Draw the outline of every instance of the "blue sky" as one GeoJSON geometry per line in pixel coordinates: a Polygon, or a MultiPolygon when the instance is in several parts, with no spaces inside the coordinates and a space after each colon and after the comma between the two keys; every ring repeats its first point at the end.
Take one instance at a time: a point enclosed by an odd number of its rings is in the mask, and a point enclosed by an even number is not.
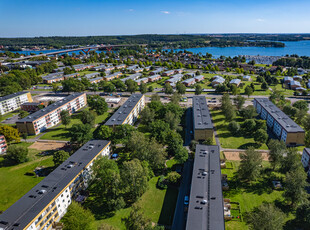
{"type": "Polygon", "coordinates": [[[0,0],[0,37],[44,36],[65,35],[63,36],[92,35],[155,34],[214,33],[310,33],[310,0],[304,0],[198,0],[130,0],[126,1],[122,0],[62,0],[0,0]]]}

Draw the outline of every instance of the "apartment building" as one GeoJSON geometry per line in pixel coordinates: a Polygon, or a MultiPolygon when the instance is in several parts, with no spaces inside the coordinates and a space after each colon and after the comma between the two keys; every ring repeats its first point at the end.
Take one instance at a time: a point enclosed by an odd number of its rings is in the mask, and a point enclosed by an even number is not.
{"type": "Polygon", "coordinates": [[[186,230],[225,230],[224,215],[224,206],[222,190],[220,160],[220,151],[219,146],[196,145],[195,157],[194,161],[190,194],[187,218],[186,226],[186,230]]]}
{"type": "Polygon", "coordinates": [[[30,135],[36,135],[45,130],[56,125],[61,122],[60,112],[63,110],[67,110],[70,115],[74,113],[84,107],[87,103],[86,93],[74,93],[61,100],[54,103],[49,106],[34,113],[24,118],[17,121],[16,125],[20,133],[26,133],[30,135]]]}
{"type": "Polygon", "coordinates": [[[106,81],[110,81],[116,78],[118,78],[123,74],[120,72],[116,72],[116,73],[105,76],[104,78],[106,81]]]}
{"type": "Polygon", "coordinates": [[[27,193],[4,212],[0,216],[0,230],[6,230],[10,229],[19,230],[47,230],[51,229],[53,224],[57,222],[63,217],[72,201],[81,199],[81,192],[87,188],[90,180],[92,171],[91,168],[95,159],[101,156],[109,156],[111,153],[111,141],[99,140],[91,140],[84,145],[51,173],[27,193]]]}
{"type": "Polygon", "coordinates": [[[6,154],[7,149],[7,145],[6,140],[4,136],[5,135],[1,135],[0,133],[0,155],[4,154],[5,152],[6,154]]]}
{"type": "Polygon", "coordinates": [[[42,104],[43,106],[43,103],[35,102],[25,102],[27,103],[23,103],[21,106],[21,109],[28,112],[34,112],[39,110],[39,105],[42,104]]]}
{"type": "Polygon", "coordinates": [[[257,113],[259,114],[262,119],[266,120],[268,128],[273,131],[275,135],[279,140],[283,140],[288,146],[304,145],[305,131],[298,125],[288,116],[275,105],[270,101],[266,98],[255,98],[253,104],[256,109],[257,113]]]}
{"type": "Polygon", "coordinates": [[[193,122],[194,138],[196,141],[205,140],[209,138],[213,139],[213,125],[210,112],[208,108],[207,103],[205,96],[193,96],[192,106],[193,108],[193,122]]]}
{"type": "Polygon", "coordinates": [[[303,166],[307,172],[308,176],[310,176],[310,148],[304,148],[301,160],[303,166]]]}
{"type": "Polygon", "coordinates": [[[149,82],[149,78],[148,77],[144,77],[146,78],[143,78],[135,80],[135,82],[138,84],[136,85],[140,85],[142,83],[148,83],[149,82]]]}
{"type": "Polygon", "coordinates": [[[109,126],[113,126],[113,127],[118,125],[127,124],[133,125],[137,119],[140,113],[143,109],[145,106],[145,98],[143,94],[132,94],[127,100],[110,118],[105,124],[105,125],[109,126]]]}
{"type": "Polygon", "coordinates": [[[3,115],[21,108],[19,107],[24,103],[33,101],[30,93],[28,92],[18,92],[6,96],[0,97],[0,114],[3,115]]]}

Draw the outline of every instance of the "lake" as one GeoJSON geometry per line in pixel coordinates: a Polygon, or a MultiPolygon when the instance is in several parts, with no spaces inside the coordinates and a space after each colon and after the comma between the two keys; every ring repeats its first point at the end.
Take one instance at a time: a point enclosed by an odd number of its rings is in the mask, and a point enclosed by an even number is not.
{"type": "MultiPolygon", "coordinates": [[[[230,57],[241,55],[249,55],[272,56],[284,56],[287,54],[291,55],[292,54],[296,54],[300,56],[310,56],[310,39],[309,41],[285,42],[285,47],[280,48],[268,47],[267,48],[263,47],[226,47],[222,48],[218,47],[211,47],[191,48],[185,49],[194,53],[201,53],[203,54],[210,53],[216,58],[222,56],[220,55],[227,56],[232,56],[230,57]]],[[[40,51],[18,51],[16,52],[28,55],[31,53],[35,53],[35,54],[52,52],[58,50],[42,50],[40,51]]],[[[175,51],[185,50],[183,49],[175,49],[175,51]]],[[[79,53],[81,51],[76,51],[75,53],[79,53]]],[[[101,52],[100,50],[96,52],[101,52]]]]}

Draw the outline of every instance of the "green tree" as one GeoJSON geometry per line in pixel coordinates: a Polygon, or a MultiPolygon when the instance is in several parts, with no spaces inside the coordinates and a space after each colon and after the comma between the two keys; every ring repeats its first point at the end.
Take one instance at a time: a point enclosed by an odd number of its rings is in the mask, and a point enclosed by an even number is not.
{"type": "Polygon", "coordinates": [[[253,94],[253,90],[251,86],[246,86],[245,91],[245,93],[248,97],[252,95],[253,94]]]}
{"type": "Polygon", "coordinates": [[[11,143],[13,141],[17,143],[21,142],[20,141],[20,134],[17,129],[7,125],[2,125],[4,126],[0,126],[0,134],[4,135],[7,142],[7,143],[11,143]]]}
{"type": "Polygon", "coordinates": [[[96,201],[107,211],[113,211],[118,210],[124,207],[125,203],[121,193],[122,192],[121,187],[121,183],[120,172],[116,161],[111,161],[108,157],[104,156],[95,161],[93,167],[93,180],[92,189],[95,193],[96,201]]]}
{"type": "Polygon", "coordinates": [[[75,124],[71,127],[70,132],[71,138],[71,142],[77,144],[78,146],[82,146],[83,145],[87,142],[92,139],[92,134],[93,136],[91,125],[87,124],[75,124]]]}
{"type": "Polygon", "coordinates": [[[277,230],[283,229],[285,222],[286,215],[279,209],[272,204],[268,203],[264,203],[258,207],[255,207],[254,210],[249,213],[249,216],[248,221],[250,224],[253,230],[272,230],[279,229],[277,230]]]}
{"type": "Polygon", "coordinates": [[[297,108],[297,109],[306,111],[307,113],[308,109],[308,102],[304,100],[298,100],[300,101],[296,101],[293,105],[293,107],[297,108]]]}
{"type": "Polygon", "coordinates": [[[310,114],[308,114],[304,117],[303,121],[303,125],[305,130],[310,130],[310,114]]]}
{"type": "Polygon", "coordinates": [[[284,156],[286,153],[286,146],[284,142],[282,141],[277,140],[273,139],[270,139],[268,146],[270,150],[268,157],[268,158],[273,169],[274,171],[276,168],[276,167],[280,166],[284,156]]]}
{"type": "Polygon", "coordinates": [[[147,190],[148,186],[148,179],[147,175],[148,175],[147,169],[144,168],[141,163],[138,159],[133,159],[133,160],[126,162],[123,163],[123,166],[121,172],[121,177],[126,194],[130,202],[134,202],[147,190]]]}
{"type": "Polygon", "coordinates": [[[173,93],[173,89],[171,85],[169,83],[165,83],[164,90],[165,94],[172,94],[173,93]]]}
{"type": "Polygon", "coordinates": [[[105,125],[101,125],[96,131],[95,136],[98,139],[104,140],[108,140],[112,137],[113,133],[112,127],[111,129],[110,127],[105,125]]]}
{"type": "Polygon", "coordinates": [[[239,95],[235,97],[234,98],[234,103],[238,111],[239,109],[239,112],[242,108],[246,100],[243,96],[239,95]]]}
{"type": "Polygon", "coordinates": [[[147,91],[147,87],[146,83],[141,82],[139,88],[139,92],[140,90],[141,94],[145,94],[147,91]]]}
{"type": "Polygon", "coordinates": [[[83,124],[88,124],[92,126],[93,128],[95,124],[96,115],[93,111],[87,110],[83,110],[81,114],[80,115],[80,120],[81,120],[83,124]]]}
{"type": "Polygon", "coordinates": [[[134,93],[137,89],[137,83],[131,79],[127,79],[125,83],[127,87],[127,91],[131,93],[134,93]]]}
{"type": "Polygon", "coordinates": [[[241,161],[238,171],[239,177],[246,180],[251,181],[256,180],[256,179],[260,174],[261,167],[260,166],[262,162],[262,158],[261,153],[257,152],[253,147],[251,147],[244,152],[240,152],[239,154],[241,161]]]}
{"type": "Polygon", "coordinates": [[[246,133],[251,134],[255,131],[256,123],[254,119],[248,119],[243,123],[243,127],[246,133]]]}
{"type": "Polygon", "coordinates": [[[203,90],[201,85],[200,84],[196,84],[195,87],[195,95],[200,95],[201,94],[203,90]]]}
{"type": "Polygon", "coordinates": [[[178,128],[179,122],[180,124],[180,119],[177,114],[174,113],[170,111],[167,111],[165,115],[164,120],[167,124],[169,124],[170,129],[173,130],[177,130],[178,128]]]}
{"type": "Polygon", "coordinates": [[[169,123],[168,125],[165,121],[159,120],[154,120],[149,126],[150,132],[152,137],[153,137],[158,141],[161,143],[165,143],[169,130],[170,132],[169,123]]]}
{"type": "Polygon", "coordinates": [[[257,113],[255,107],[251,105],[250,105],[246,107],[241,110],[240,113],[244,120],[245,119],[251,119],[257,116],[257,113]]]}
{"type": "Polygon", "coordinates": [[[267,83],[267,82],[264,81],[261,85],[261,89],[265,91],[269,88],[269,87],[267,83]]]}
{"type": "Polygon", "coordinates": [[[183,84],[179,82],[180,83],[177,83],[176,87],[178,94],[182,95],[186,93],[186,86],[183,84]]]}
{"type": "Polygon", "coordinates": [[[266,131],[267,130],[261,129],[257,129],[259,130],[255,131],[254,136],[254,140],[257,144],[261,145],[265,143],[266,143],[267,139],[268,139],[268,135],[266,131]]]}
{"type": "Polygon", "coordinates": [[[288,148],[286,152],[286,156],[282,158],[281,164],[281,168],[280,168],[282,173],[286,173],[290,171],[295,171],[293,170],[297,168],[301,165],[300,162],[300,156],[296,148],[288,148]]]}
{"type": "Polygon", "coordinates": [[[125,125],[121,125],[117,126],[115,130],[114,129],[113,137],[112,137],[115,143],[123,143],[127,141],[131,136],[133,131],[135,131],[135,128],[132,126],[128,124],[123,124],[125,125]]]}
{"type": "Polygon", "coordinates": [[[154,88],[151,84],[148,88],[148,92],[153,92],[154,90],[154,88]]]}
{"type": "Polygon", "coordinates": [[[56,83],[52,83],[52,91],[56,94],[60,89],[59,85],[56,83]]]}
{"type": "Polygon", "coordinates": [[[65,126],[66,128],[71,122],[71,117],[68,111],[69,110],[62,110],[60,113],[61,120],[62,122],[65,126]]]}
{"type": "Polygon", "coordinates": [[[80,230],[92,230],[95,219],[92,213],[88,209],[84,209],[80,204],[73,201],[69,207],[66,214],[62,217],[61,221],[64,225],[64,230],[73,230],[71,229],[80,230]]]}
{"type": "Polygon", "coordinates": [[[238,135],[240,130],[240,126],[239,123],[238,123],[235,121],[231,121],[228,125],[228,127],[227,127],[230,132],[234,135],[238,135]]]}
{"type": "Polygon", "coordinates": [[[94,95],[92,96],[88,95],[87,98],[88,105],[89,105],[92,110],[97,111],[95,112],[99,115],[101,115],[108,111],[108,107],[107,103],[106,103],[104,98],[103,98],[98,95],[94,95]]]}
{"type": "Polygon", "coordinates": [[[174,92],[170,98],[171,102],[172,103],[178,105],[179,105],[179,103],[181,99],[181,95],[175,92],[175,94],[174,92]]]}
{"type": "Polygon", "coordinates": [[[173,131],[171,130],[168,134],[166,138],[167,148],[167,150],[168,154],[173,156],[177,153],[178,147],[183,145],[183,140],[180,134],[175,131],[173,131]]]}
{"type": "Polygon", "coordinates": [[[146,124],[146,125],[152,122],[153,120],[154,122],[155,115],[154,111],[152,111],[148,106],[146,107],[142,110],[140,114],[141,122],[142,124],[146,124]]]}
{"type": "Polygon", "coordinates": [[[297,222],[302,224],[305,230],[306,228],[306,227],[310,225],[310,203],[309,201],[304,203],[299,206],[298,207],[296,211],[296,218],[297,222]]]}
{"type": "Polygon", "coordinates": [[[53,153],[53,160],[55,167],[57,167],[61,164],[66,160],[68,159],[70,155],[69,154],[69,153],[63,150],[60,150],[53,153]]]}
{"type": "Polygon", "coordinates": [[[17,164],[27,162],[29,160],[28,155],[28,148],[24,147],[25,146],[10,145],[7,150],[6,154],[6,158],[11,162],[14,164],[17,164]]]}
{"type": "Polygon", "coordinates": [[[140,206],[137,205],[139,204],[133,204],[131,210],[131,211],[128,217],[123,219],[122,221],[125,223],[126,229],[127,230],[150,230],[152,225],[152,224],[151,220],[145,217],[143,212],[140,206]]]}
{"type": "Polygon", "coordinates": [[[27,117],[29,114],[29,112],[22,110],[21,110],[18,115],[19,119],[21,119],[27,117]]]}
{"type": "Polygon", "coordinates": [[[235,119],[236,115],[235,107],[231,105],[224,111],[224,113],[226,121],[231,121],[235,119]]]}
{"type": "Polygon", "coordinates": [[[175,155],[175,160],[180,164],[182,164],[186,162],[188,158],[188,150],[184,147],[180,145],[177,148],[175,155]]]}
{"type": "Polygon", "coordinates": [[[173,184],[174,184],[174,185],[179,183],[181,176],[180,174],[174,171],[170,172],[169,172],[166,178],[168,182],[168,183],[173,184]]]}

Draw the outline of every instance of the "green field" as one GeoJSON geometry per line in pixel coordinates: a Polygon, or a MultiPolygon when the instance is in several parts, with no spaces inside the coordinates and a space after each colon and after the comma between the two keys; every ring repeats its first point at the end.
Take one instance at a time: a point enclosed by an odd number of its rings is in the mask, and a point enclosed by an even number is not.
{"type": "MultiPolygon", "coordinates": [[[[268,149],[266,145],[267,144],[265,144],[261,146],[257,146],[253,138],[248,138],[241,136],[235,137],[237,136],[232,135],[227,129],[229,122],[225,121],[225,119],[224,115],[221,111],[217,110],[211,110],[211,111],[213,122],[219,137],[221,146],[222,148],[239,149],[246,149],[251,146],[253,146],[258,149],[268,149]]],[[[239,119],[241,118],[237,116],[237,121],[238,121],[238,117],[239,119]]]]}
{"type": "MultiPolygon", "coordinates": [[[[222,169],[222,173],[228,175],[228,181],[230,189],[227,191],[223,191],[223,197],[231,200],[231,202],[239,202],[240,204],[241,213],[244,219],[246,213],[252,211],[256,207],[260,206],[264,202],[274,202],[279,206],[283,205],[284,200],[282,196],[283,191],[273,190],[272,187],[272,180],[283,175],[276,173],[268,173],[268,168],[267,173],[263,173],[261,177],[256,181],[249,184],[240,182],[240,181],[237,177],[237,170],[240,163],[239,161],[228,161],[233,165],[233,169],[222,169]]],[[[249,229],[245,221],[241,222],[240,220],[233,220],[225,222],[225,226],[227,230],[245,230],[249,229]]],[[[263,170],[270,167],[269,162],[263,160],[263,170]]],[[[286,212],[287,216],[287,220],[293,219],[293,214],[286,212]]]]}
{"type": "MultiPolygon", "coordinates": [[[[29,153],[30,161],[22,164],[11,166],[6,166],[4,159],[1,155],[0,158],[0,179],[1,183],[0,190],[0,212],[5,210],[19,199],[44,178],[44,177],[27,176],[25,173],[33,171],[36,167],[44,166],[49,167],[53,166],[52,156],[38,156],[39,151],[33,149],[29,149],[29,153]]],[[[16,144],[28,147],[33,143],[20,143],[16,144]]]]}
{"type": "MultiPolygon", "coordinates": [[[[47,140],[62,140],[69,141],[70,139],[70,128],[75,124],[82,124],[82,123],[79,118],[80,111],[72,115],[71,123],[66,127],[65,126],[61,124],[58,126],[57,127],[46,130],[45,133],[40,139],[47,140]]],[[[108,117],[109,113],[107,112],[102,115],[96,116],[95,124],[98,124],[102,122],[108,117]]],[[[95,128],[92,129],[95,130],[95,128]]],[[[89,108],[84,108],[87,109],[89,108]]]]}
{"type": "MultiPolygon", "coordinates": [[[[174,211],[176,203],[178,193],[177,189],[171,188],[166,189],[162,190],[156,188],[156,184],[159,177],[153,177],[149,182],[149,188],[142,196],[137,202],[142,208],[144,214],[147,218],[151,219],[153,223],[157,223],[167,225],[171,225],[173,220],[174,211]]],[[[129,207],[115,212],[115,215],[111,217],[105,219],[97,220],[96,223],[99,227],[101,223],[104,223],[110,225],[120,230],[125,230],[125,225],[121,220],[129,215],[131,208],[129,207]]]]}

